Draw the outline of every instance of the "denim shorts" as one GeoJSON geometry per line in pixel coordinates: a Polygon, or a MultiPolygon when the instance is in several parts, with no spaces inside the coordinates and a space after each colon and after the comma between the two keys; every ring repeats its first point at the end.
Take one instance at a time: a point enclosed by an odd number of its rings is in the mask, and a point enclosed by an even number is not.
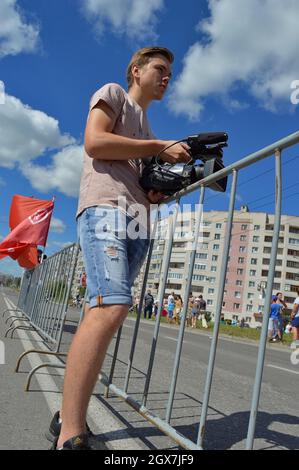
{"type": "Polygon", "coordinates": [[[108,206],[98,206],[85,209],[78,218],[78,237],[82,252],[87,278],[87,300],[91,307],[119,304],[132,305],[131,289],[135,280],[146,257],[149,245],[149,237],[133,239],[127,235],[127,227],[134,220],[116,207],[108,206]]]}

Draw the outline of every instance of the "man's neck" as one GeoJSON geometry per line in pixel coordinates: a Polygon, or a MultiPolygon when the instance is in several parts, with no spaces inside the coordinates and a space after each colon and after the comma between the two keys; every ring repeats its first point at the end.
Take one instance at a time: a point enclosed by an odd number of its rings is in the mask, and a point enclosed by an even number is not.
{"type": "Polygon", "coordinates": [[[146,111],[148,107],[152,100],[146,97],[142,94],[142,90],[140,88],[133,85],[128,92],[128,95],[141,107],[143,111],[146,111]]]}

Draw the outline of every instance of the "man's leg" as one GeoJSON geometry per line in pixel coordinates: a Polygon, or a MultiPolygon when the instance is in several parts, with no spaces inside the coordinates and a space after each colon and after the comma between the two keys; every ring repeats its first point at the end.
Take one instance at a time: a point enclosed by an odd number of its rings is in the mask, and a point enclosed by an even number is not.
{"type": "Polygon", "coordinates": [[[88,404],[95,385],[109,345],[115,333],[123,322],[127,315],[129,306],[127,305],[111,305],[89,309],[78,331],[75,336],[69,352],[65,376],[62,409],[62,428],[58,443],[58,447],[62,447],[63,443],[70,438],[82,433],[86,432],[85,426],[88,404]]]}

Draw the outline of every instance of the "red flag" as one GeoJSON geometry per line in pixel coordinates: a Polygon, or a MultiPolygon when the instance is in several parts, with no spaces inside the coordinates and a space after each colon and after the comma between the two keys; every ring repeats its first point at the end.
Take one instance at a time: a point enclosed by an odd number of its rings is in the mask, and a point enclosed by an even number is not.
{"type": "Polygon", "coordinates": [[[8,236],[0,243],[0,259],[6,256],[16,259],[22,267],[31,268],[38,264],[37,253],[37,245],[45,246],[48,234],[50,222],[54,206],[54,201],[42,200],[15,195],[12,202],[10,213],[10,226],[12,230],[8,236]]]}

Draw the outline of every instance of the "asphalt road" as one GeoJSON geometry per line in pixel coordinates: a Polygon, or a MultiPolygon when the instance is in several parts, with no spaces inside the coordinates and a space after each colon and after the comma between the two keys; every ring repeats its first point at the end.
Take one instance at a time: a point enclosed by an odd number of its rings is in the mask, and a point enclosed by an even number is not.
{"type": "MultiPolygon", "coordinates": [[[[219,341],[204,444],[205,449],[243,449],[245,445],[258,349],[256,342],[232,340],[226,337],[220,337],[219,341]]],[[[299,449],[299,417],[298,402],[299,366],[291,363],[289,349],[272,344],[267,350],[260,405],[256,430],[255,449],[299,449]]],[[[7,379],[0,395],[1,401],[6,403],[5,423],[17,421],[17,416],[21,416],[19,437],[23,429],[30,429],[20,447],[10,439],[2,442],[1,448],[47,448],[45,442],[36,435],[34,421],[38,420],[37,427],[40,433],[45,426],[38,415],[40,409],[45,423],[57,408],[61,399],[62,379],[59,369],[43,369],[32,382],[32,392],[26,394],[20,389],[25,377],[7,373],[7,379]],[[9,394],[14,394],[18,399],[14,405],[7,406],[9,394]],[[25,412],[20,399],[23,395],[27,405],[25,412]]],[[[103,397],[103,386],[98,383],[89,410],[89,419],[98,435],[109,449],[177,449],[176,445],[119,398],[112,395],[107,401],[103,397]]],[[[210,335],[187,329],[185,334],[180,368],[171,423],[179,432],[191,440],[196,441],[211,341],[210,335]]],[[[164,419],[174,361],[178,329],[173,325],[161,325],[147,406],[152,413],[164,419]]],[[[129,394],[136,400],[141,400],[152,341],[154,321],[142,321],[138,338],[129,390],[129,394]]],[[[118,387],[123,388],[124,380],[135,320],[130,318],[124,324],[113,381],[118,387]]],[[[63,347],[67,348],[75,329],[79,313],[77,309],[70,309],[63,339],[63,347]]],[[[6,340],[9,361],[13,361],[22,348],[20,340],[6,340]]],[[[104,373],[109,374],[114,342],[103,368],[104,373]]],[[[22,333],[23,343],[33,339],[32,334],[22,333]]],[[[16,297],[6,292],[7,297],[16,303],[16,297]]],[[[32,364],[25,362],[23,368],[27,371],[32,364]]],[[[1,340],[3,335],[3,324],[0,324],[1,340]]]]}

